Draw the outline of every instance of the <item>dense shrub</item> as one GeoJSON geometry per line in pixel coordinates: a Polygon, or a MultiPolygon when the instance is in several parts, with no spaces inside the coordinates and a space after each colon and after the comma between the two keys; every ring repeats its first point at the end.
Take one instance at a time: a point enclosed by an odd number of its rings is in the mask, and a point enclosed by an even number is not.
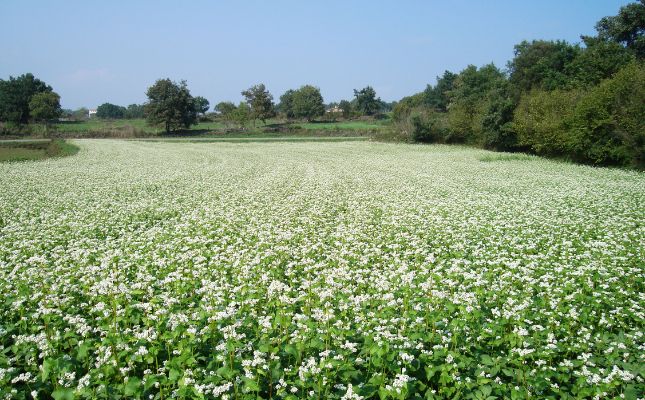
{"type": "Polygon", "coordinates": [[[466,143],[483,145],[485,128],[484,122],[493,103],[504,93],[507,83],[504,73],[492,63],[478,68],[474,66],[469,66],[465,69],[454,79],[453,88],[449,93],[448,118],[451,130],[445,140],[450,143],[466,143]]]}
{"type": "Polygon", "coordinates": [[[496,150],[527,151],[542,155],[561,157],[588,164],[628,166],[644,169],[645,160],[645,74],[642,62],[645,46],[642,21],[645,14],[645,1],[621,7],[618,17],[604,17],[596,26],[597,36],[582,36],[584,45],[542,40],[524,41],[515,47],[515,55],[504,72],[491,63],[478,68],[471,64],[458,74],[446,72],[422,92],[403,98],[393,109],[394,126],[402,136],[414,141],[428,142],[463,143],[496,150]]]}
{"type": "Polygon", "coordinates": [[[96,118],[107,119],[121,119],[125,117],[127,110],[125,107],[116,105],[109,103],[103,103],[97,107],[96,114],[96,118]]]}
{"type": "Polygon", "coordinates": [[[440,143],[449,140],[448,118],[446,114],[433,109],[423,108],[418,108],[411,111],[409,116],[411,137],[413,141],[424,142],[438,142],[440,143]]]}
{"type": "Polygon", "coordinates": [[[574,139],[571,134],[571,121],[575,107],[583,93],[579,90],[557,90],[551,91],[535,90],[523,95],[514,113],[513,128],[517,135],[518,144],[527,147],[536,153],[542,155],[560,156],[569,153],[574,145],[574,139]]]}
{"type": "Polygon", "coordinates": [[[395,121],[400,122],[404,120],[409,117],[411,111],[416,108],[422,105],[424,100],[424,93],[422,92],[413,95],[405,97],[398,102],[394,107],[392,113],[392,119],[395,121]]]}
{"type": "Polygon", "coordinates": [[[547,91],[541,90],[533,91],[524,95],[514,113],[513,128],[518,136],[518,144],[526,146],[538,154],[545,155],[565,156],[581,162],[603,165],[631,166],[644,168],[645,121],[645,67],[641,64],[633,62],[621,70],[613,77],[604,81],[586,92],[580,89],[547,91]]]}
{"type": "Polygon", "coordinates": [[[511,150],[517,148],[518,144],[516,134],[513,128],[512,119],[513,121],[513,113],[516,105],[512,98],[508,96],[506,90],[502,90],[491,97],[487,112],[485,114],[482,121],[482,138],[481,145],[486,148],[500,150],[511,150]]]}
{"type": "Polygon", "coordinates": [[[599,85],[591,90],[580,101],[575,108],[572,118],[572,152],[582,161],[606,165],[634,166],[642,169],[645,165],[645,65],[634,62],[621,70],[612,78],[604,81],[599,85]]]}

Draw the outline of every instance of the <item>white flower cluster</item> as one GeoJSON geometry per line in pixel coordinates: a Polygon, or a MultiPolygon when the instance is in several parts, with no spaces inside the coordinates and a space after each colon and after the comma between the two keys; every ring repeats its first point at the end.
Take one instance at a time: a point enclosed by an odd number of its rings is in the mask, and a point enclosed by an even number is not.
{"type": "Polygon", "coordinates": [[[618,397],[630,385],[640,385],[644,348],[645,174],[572,165],[533,158],[527,161],[479,162],[485,151],[455,147],[395,145],[366,142],[305,143],[173,143],[100,140],[82,140],[76,157],[0,165],[0,397],[46,397],[57,387],[73,389],[87,397],[103,397],[110,386],[147,391],[143,397],[182,395],[187,389],[217,398],[256,392],[258,397],[281,396],[358,399],[374,396],[369,379],[396,394],[453,397],[458,393],[472,393],[483,378],[493,386],[497,398],[510,398],[513,391],[530,389],[502,372],[520,370],[537,398],[587,396],[572,389],[573,375],[611,397],[618,397]]]}

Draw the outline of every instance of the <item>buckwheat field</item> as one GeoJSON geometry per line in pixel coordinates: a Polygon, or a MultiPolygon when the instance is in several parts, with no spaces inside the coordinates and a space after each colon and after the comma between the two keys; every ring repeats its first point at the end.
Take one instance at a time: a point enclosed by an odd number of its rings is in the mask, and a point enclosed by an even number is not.
{"type": "Polygon", "coordinates": [[[644,396],[645,331],[645,175],[639,172],[575,166],[528,156],[515,156],[457,147],[382,144],[366,142],[308,143],[179,143],[83,140],[77,156],[39,161],[0,164],[0,397],[6,399],[306,399],[413,399],[638,398],[644,396]]]}

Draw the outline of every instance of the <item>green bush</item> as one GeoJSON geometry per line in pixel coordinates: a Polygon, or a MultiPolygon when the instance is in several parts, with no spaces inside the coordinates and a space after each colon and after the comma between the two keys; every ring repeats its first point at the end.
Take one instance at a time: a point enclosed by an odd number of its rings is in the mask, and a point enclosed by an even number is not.
{"type": "Polygon", "coordinates": [[[411,139],[418,142],[441,143],[446,141],[449,134],[447,114],[432,109],[419,107],[410,112],[409,118],[411,129],[411,139]]]}
{"type": "Polygon", "coordinates": [[[526,146],[538,154],[544,155],[569,157],[577,161],[599,165],[613,165],[643,168],[645,160],[645,69],[641,63],[633,62],[622,69],[611,78],[605,80],[587,92],[579,89],[546,91],[542,90],[533,91],[522,96],[514,115],[513,129],[517,134],[519,145],[526,146]]]}
{"type": "Polygon", "coordinates": [[[525,146],[540,155],[563,156],[569,154],[575,145],[575,139],[571,133],[571,121],[575,107],[584,93],[580,90],[555,90],[551,91],[539,90],[534,90],[522,96],[514,114],[512,129],[516,132],[518,145],[525,146]]]}
{"type": "Polygon", "coordinates": [[[588,92],[577,105],[573,113],[573,145],[571,150],[579,160],[596,164],[607,165],[631,166],[643,169],[645,164],[645,67],[642,63],[632,62],[611,78],[606,80],[588,92]]]}
{"type": "Polygon", "coordinates": [[[405,97],[398,102],[394,107],[392,113],[392,119],[397,122],[403,121],[409,117],[411,112],[416,108],[420,107],[423,103],[424,97],[424,93],[418,93],[413,95],[405,97]]]}
{"type": "Polygon", "coordinates": [[[485,148],[499,150],[512,150],[517,148],[517,137],[512,125],[513,115],[516,105],[514,101],[509,97],[503,96],[503,93],[498,96],[493,98],[482,121],[483,134],[481,143],[485,148]]]}

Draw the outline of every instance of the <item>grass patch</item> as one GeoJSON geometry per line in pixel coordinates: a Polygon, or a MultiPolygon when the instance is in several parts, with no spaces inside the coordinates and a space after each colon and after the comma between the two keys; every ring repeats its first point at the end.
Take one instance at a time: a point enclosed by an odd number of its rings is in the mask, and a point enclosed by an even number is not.
{"type": "Polygon", "coordinates": [[[511,154],[505,153],[503,154],[496,154],[486,155],[479,158],[479,161],[484,162],[510,161],[533,161],[539,158],[538,157],[521,153],[515,153],[511,154]]]}
{"type": "MultiPolygon", "coordinates": [[[[245,128],[236,127],[221,121],[200,122],[189,129],[177,131],[167,135],[161,128],[148,125],[145,119],[133,119],[111,120],[91,119],[86,121],[68,121],[56,123],[53,127],[55,134],[62,137],[97,137],[128,138],[161,136],[204,136],[233,134],[238,135],[255,135],[276,134],[292,136],[309,135],[339,135],[356,136],[371,135],[384,129],[389,121],[386,120],[362,120],[310,122],[288,121],[277,119],[270,119],[264,122],[257,120],[255,124],[251,123],[245,128]]],[[[40,131],[35,125],[30,130],[34,132],[40,131]]]]}
{"type": "Polygon", "coordinates": [[[33,160],[39,160],[54,157],[58,157],[74,155],[79,151],[79,147],[60,139],[40,141],[15,141],[0,143],[0,162],[26,161],[33,160]]]}
{"type": "Polygon", "coordinates": [[[332,142],[355,141],[365,141],[371,138],[364,136],[331,136],[327,137],[321,136],[258,136],[230,136],[216,137],[188,137],[184,138],[178,137],[168,138],[134,139],[139,141],[160,142],[181,142],[200,143],[223,142],[237,143],[258,142],[332,142]]]}

